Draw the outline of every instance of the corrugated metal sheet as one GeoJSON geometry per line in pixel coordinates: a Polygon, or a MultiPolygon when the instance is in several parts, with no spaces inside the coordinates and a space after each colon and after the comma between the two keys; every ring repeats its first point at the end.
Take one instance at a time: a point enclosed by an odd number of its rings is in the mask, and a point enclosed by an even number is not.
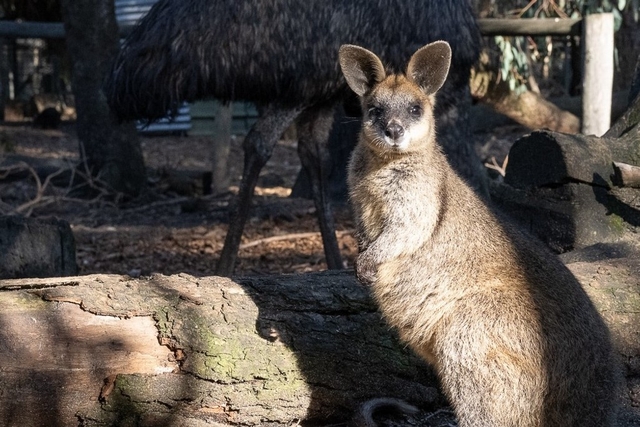
{"type": "Polygon", "coordinates": [[[137,21],[143,17],[158,0],[115,0],[115,9],[116,19],[119,25],[123,27],[134,25],[137,21]]]}
{"type": "MultiPolygon", "coordinates": [[[[165,118],[152,123],[138,122],[137,127],[138,131],[142,133],[185,133],[192,128],[189,104],[184,103],[179,109],[176,116],[172,118],[165,118]]],[[[115,0],[115,9],[116,21],[121,28],[131,27],[148,12],[158,0],[115,0]]]]}

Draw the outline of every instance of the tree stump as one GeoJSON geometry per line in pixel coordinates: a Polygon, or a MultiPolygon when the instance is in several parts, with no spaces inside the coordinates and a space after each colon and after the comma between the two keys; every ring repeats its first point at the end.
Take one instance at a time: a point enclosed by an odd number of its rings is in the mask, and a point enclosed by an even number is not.
{"type": "MultiPolygon", "coordinates": [[[[425,364],[403,347],[381,319],[366,289],[355,282],[352,272],[327,272],[302,275],[258,277],[233,280],[218,277],[162,276],[134,279],[126,276],[100,275],[66,278],[9,280],[0,282],[0,361],[0,424],[25,426],[202,426],[206,425],[289,426],[298,423],[321,425],[348,421],[361,402],[374,397],[397,397],[431,410],[444,403],[436,391],[436,380],[425,364]]],[[[640,324],[640,290],[636,278],[640,273],[640,261],[636,258],[627,263],[606,266],[580,261],[582,272],[575,271],[610,326],[622,359],[626,360],[628,375],[640,375],[640,330],[628,326],[640,324]]]]}
{"type": "Polygon", "coordinates": [[[77,274],[75,241],[69,225],[66,221],[58,220],[45,220],[10,216],[8,217],[0,217],[0,279],[35,277],[68,276],[77,274]]]}

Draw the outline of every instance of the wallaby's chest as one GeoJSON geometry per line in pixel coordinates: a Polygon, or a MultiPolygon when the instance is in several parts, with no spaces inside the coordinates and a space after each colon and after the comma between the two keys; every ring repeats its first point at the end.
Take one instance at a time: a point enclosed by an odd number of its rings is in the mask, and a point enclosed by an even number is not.
{"type": "Polygon", "coordinates": [[[349,172],[349,182],[351,202],[363,235],[370,241],[375,239],[389,223],[391,218],[400,216],[403,210],[413,209],[419,196],[416,192],[419,185],[416,179],[416,173],[408,163],[399,161],[383,164],[376,159],[356,152],[352,161],[349,172]]]}

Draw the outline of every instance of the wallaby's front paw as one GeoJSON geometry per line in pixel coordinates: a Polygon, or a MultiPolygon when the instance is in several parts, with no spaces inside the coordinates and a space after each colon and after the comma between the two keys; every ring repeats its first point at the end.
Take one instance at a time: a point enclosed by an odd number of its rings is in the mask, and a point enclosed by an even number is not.
{"type": "Polygon", "coordinates": [[[366,256],[366,253],[361,253],[358,257],[355,264],[356,276],[359,281],[360,282],[365,285],[370,285],[376,280],[377,272],[377,266],[375,262],[370,257],[366,256]]]}

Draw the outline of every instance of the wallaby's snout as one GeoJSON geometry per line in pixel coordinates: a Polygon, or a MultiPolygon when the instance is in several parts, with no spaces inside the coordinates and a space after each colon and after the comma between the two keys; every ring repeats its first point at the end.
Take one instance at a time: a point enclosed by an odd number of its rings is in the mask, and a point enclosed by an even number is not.
{"type": "Polygon", "coordinates": [[[393,141],[396,141],[403,137],[405,133],[404,127],[396,120],[391,120],[387,125],[384,131],[385,136],[393,141]]]}

